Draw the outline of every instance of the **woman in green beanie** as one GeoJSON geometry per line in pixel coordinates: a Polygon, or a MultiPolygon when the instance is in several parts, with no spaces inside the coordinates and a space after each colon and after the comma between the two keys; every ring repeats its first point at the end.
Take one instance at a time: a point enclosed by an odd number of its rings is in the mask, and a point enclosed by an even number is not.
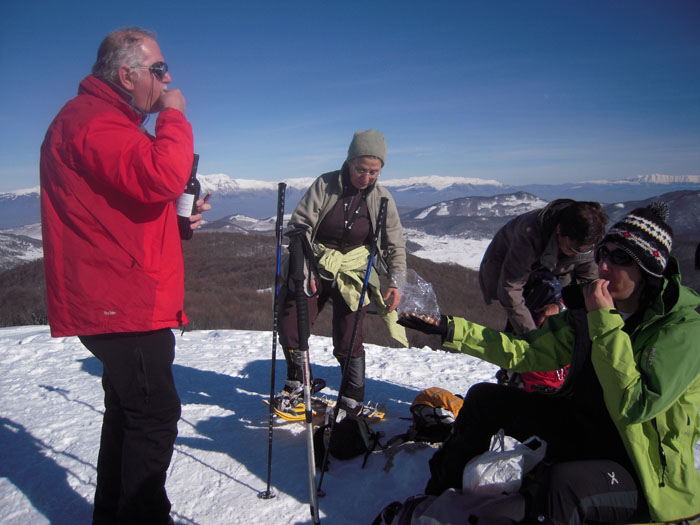
{"type": "MultiPolygon", "coordinates": [[[[360,414],[364,402],[365,357],[363,345],[362,325],[369,297],[385,317],[392,336],[407,346],[405,331],[396,324],[396,311],[401,295],[397,287],[397,277],[406,272],[406,254],[402,228],[395,203],[389,191],[377,182],[386,158],[386,142],[381,132],[371,129],[355,132],[347,156],[340,170],[326,173],[317,178],[300,201],[289,221],[289,228],[303,228],[314,251],[313,266],[317,272],[309,282],[308,313],[311,324],[329,299],[333,308],[333,354],[343,367],[349,351],[351,355],[347,370],[341,371],[348,376],[347,388],[339,402],[341,408],[360,414]],[[350,344],[362,283],[364,279],[381,200],[385,196],[388,200],[385,226],[379,233],[375,267],[388,276],[389,284],[385,293],[381,293],[376,269],[372,271],[368,297],[360,310],[359,324],[352,349],[350,344]]],[[[287,377],[284,389],[276,398],[275,409],[283,411],[293,411],[302,402],[301,391],[302,370],[297,329],[296,303],[292,294],[288,294],[282,305],[280,320],[280,338],[287,364],[287,377]]],[[[317,378],[312,389],[316,392],[326,384],[317,378]]]]}

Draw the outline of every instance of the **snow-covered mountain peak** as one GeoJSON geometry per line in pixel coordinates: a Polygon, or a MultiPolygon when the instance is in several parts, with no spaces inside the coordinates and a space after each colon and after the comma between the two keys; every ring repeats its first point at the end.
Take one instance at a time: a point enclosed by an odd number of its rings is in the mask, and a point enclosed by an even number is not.
{"type": "Polygon", "coordinates": [[[677,175],[652,174],[648,175],[641,175],[627,179],[628,180],[633,183],[656,184],[675,184],[679,183],[684,184],[694,184],[692,183],[700,184],[700,175],[677,175]]]}
{"type": "Polygon", "coordinates": [[[389,188],[396,187],[401,187],[402,190],[412,189],[416,189],[422,186],[440,191],[448,188],[452,186],[465,185],[484,186],[484,185],[501,187],[505,186],[502,183],[496,180],[462,177],[451,177],[432,175],[434,176],[413,177],[398,179],[381,180],[381,185],[389,188]]]}
{"type": "Polygon", "coordinates": [[[21,196],[34,194],[39,195],[40,191],[40,186],[36,184],[36,186],[28,188],[16,190],[9,192],[0,193],[0,197],[11,198],[21,196]]]}
{"type": "Polygon", "coordinates": [[[617,180],[607,180],[601,179],[584,181],[580,184],[590,184],[611,185],[615,184],[630,185],[657,184],[662,185],[669,184],[700,184],[700,175],[676,175],[654,174],[640,175],[617,180]]]}
{"type": "MultiPolygon", "coordinates": [[[[224,173],[207,175],[201,174],[197,175],[201,185],[203,193],[213,193],[224,195],[242,191],[277,191],[279,181],[263,181],[250,179],[232,178],[224,173]]],[[[310,177],[305,178],[299,178],[285,179],[281,181],[286,183],[289,188],[293,188],[301,190],[306,190],[315,179],[310,177]]]]}
{"type": "MultiPolygon", "coordinates": [[[[424,188],[439,191],[455,186],[462,186],[467,185],[504,187],[502,183],[496,180],[462,177],[447,177],[434,175],[434,176],[415,177],[381,180],[382,185],[389,188],[400,188],[401,191],[424,188]]],[[[238,191],[265,191],[277,189],[278,182],[272,181],[261,181],[249,179],[232,178],[225,174],[197,174],[204,192],[226,194],[238,191]]],[[[311,177],[282,179],[290,189],[306,190],[316,178],[311,177]]]]}

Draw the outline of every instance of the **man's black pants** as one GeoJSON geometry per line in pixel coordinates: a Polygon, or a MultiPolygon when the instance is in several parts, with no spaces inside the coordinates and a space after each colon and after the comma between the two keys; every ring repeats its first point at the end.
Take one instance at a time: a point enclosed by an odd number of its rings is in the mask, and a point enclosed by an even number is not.
{"type": "Polygon", "coordinates": [[[175,339],[170,328],[151,332],[97,335],[79,337],[84,346],[102,362],[105,409],[97,468],[97,483],[93,524],[167,524],[169,519],[170,504],[165,489],[166,472],[171,460],[181,408],[172,373],[175,339]]]}

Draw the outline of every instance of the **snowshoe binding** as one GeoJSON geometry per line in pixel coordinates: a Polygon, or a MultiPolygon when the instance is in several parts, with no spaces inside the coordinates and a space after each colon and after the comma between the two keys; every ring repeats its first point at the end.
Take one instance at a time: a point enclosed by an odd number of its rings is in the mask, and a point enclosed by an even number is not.
{"type": "MultiPolygon", "coordinates": [[[[303,388],[302,382],[286,380],[284,389],[274,396],[273,403],[273,410],[276,415],[285,420],[290,421],[303,421],[305,417],[304,413],[305,411],[303,388]]],[[[310,390],[312,396],[322,390],[326,385],[326,381],[320,378],[314,378],[312,382],[310,390]]],[[[262,402],[269,407],[269,400],[266,399],[262,402]]]]}

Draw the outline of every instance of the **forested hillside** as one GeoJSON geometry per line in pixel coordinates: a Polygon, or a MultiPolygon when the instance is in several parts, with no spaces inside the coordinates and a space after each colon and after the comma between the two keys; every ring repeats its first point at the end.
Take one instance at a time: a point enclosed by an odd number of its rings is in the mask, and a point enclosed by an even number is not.
{"type": "MultiPolygon", "coordinates": [[[[272,293],[275,269],[275,240],[272,236],[197,232],[190,241],[184,243],[186,276],[185,285],[186,289],[185,310],[191,321],[185,329],[235,329],[272,330],[272,293]]],[[[495,327],[504,326],[504,317],[499,307],[485,305],[481,297],[476,272],[454,264],[439,264],[409,255],[408,265],[433,285],[442,312],[458,315],[495,327]]],[[[12,269],[0,274],[0,326],[32,324],[47,324],[44,296],[43,260],[39,260],[12,269]]],[[[383,325],[377,316],[367,316],[366,341],[391,347],[396,345],[386,334],[383,325]]],[[[330,335],[330,312],[323,312],[313,330],[313,334],[330,335]]],[[[410,339],[412,346],[437,346],[440,342],[411,330],[410,339]]]]}

